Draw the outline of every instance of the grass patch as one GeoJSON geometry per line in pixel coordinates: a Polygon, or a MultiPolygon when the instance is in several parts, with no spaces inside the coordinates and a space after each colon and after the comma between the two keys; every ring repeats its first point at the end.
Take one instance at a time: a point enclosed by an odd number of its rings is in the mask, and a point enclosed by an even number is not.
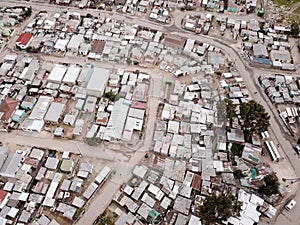
{"type": "Polygon", "coordinates": [[[296,8],[293,12],[295,14],[300,14],[300,6],[296,8]]]}
{"type": "Polygon", "coordinates": [[[286,6],[290,6],[295,3],[300,1],[298,0],[273,0],[274,3],[280,6],[282,5],[286,6]]]}
{"type": "Polygon", "coordinates": [[[233,154],[238,156],[241,157],[242,155],[243,150],[244,146],[234,143],[231,148],[231,150],[233,154]]]}
{"type": "Polygon", "coordinates": [[[101,215],[100,214],[97,218],[93,223],[93,225],[114,225],[117,218],[117,215],[116,214],[109,211],[107,211],[103,212],[101,215]]]}

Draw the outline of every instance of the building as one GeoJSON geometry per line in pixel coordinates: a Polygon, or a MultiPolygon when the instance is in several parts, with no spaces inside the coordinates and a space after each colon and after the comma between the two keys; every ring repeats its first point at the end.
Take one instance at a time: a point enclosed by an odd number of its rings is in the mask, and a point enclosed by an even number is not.
{"type": "Polygon", "coordinates": [[[20,165],[21,167],[21,163],[23,160],[23,155],[22,155],[15,153],[10,153],[7,158],[2,167],[0,171],[0,175],[4,177],[11,177],[11,178],[15,177],[16,174],[19,169],[20,165]]]}
{"type": "Polygon", "coordinates": [[[87,95],[98,97],[102,96],[109,78],[109,70],[101,68],[96,68],[98,67],[94,68],[90,78],[86,87],[86,91],[87,95]]]}
{"type": "Polygon", "coordinates": [[[9,99],[7,98],[1,103],[0,108],[0,122],[7,124],[8,123],[11,121],[11,117],[14,112],[16,108],[19,104],[19,101],[13,99],[9,99]]]}
{"type": "Polygon", "coordinates": [[[16,46],[22,49],[26,49],[29,45],[32,39],[33,39],[33,35],[29,33],[25,32],[26,33],[22,33],[18,38],[16,41],[16,46]]]}
{"type": "Polygon", "coordinates": [[[50,105],[53,99],[52,97],[46,96],[40,96],[40,97],[32,111],[28,118],[21,124],[21,128],[26,131],[35,131],[40,132],[42,129],[44,125],[44,117],[47,112],[48,108],[50,105]]]}
{"type": "Polygon", "coordinates": [[[46,96],[40,96],[40,97],[37,102],[31,113],[29,117],[31,119],[43,120],[44,117],[47,111],[47,110],[53,99],[52,97],[46,96]]]}
{"type": "Polygon", "coordinates": [[[60,167],[61,171],[68,173],[71,173],[74,169],[75,164],[73,160],[68,159],[64,159],[62,162],[60,167]]]}
{"type": "Polygon", "coordinates": [[[84,39],[82,34],[77,34],[79,35],[73,35],[71,39],[70,40],[70,41],[67,46],[67,50],[73,52],[73,53],[77,53],[79,49],[79,47],[83,40],[84,39]]]}
{"type": "Polygon", "coordinates": [[[4,209],[3,208],[7,203],[11,194],[3,190],[0,190],[0,209],[4,209]]]}
{"type": "Polygon", "coordinates": [[[269,57],[267,49],[265,45],[261,44],[254,44],[253,47],[253,53],[255,57],[263,58],[267,58],[269,57]]]}
{"type": "Polygon", "coordinates": [[[47,79],[48,82],[59,83],[61,83],[64,76],[67,70],[67,67],[63,65],[59,64],[56,64],[55,66],[50,73],[47,79]]]}
{"type": "Polygon", "coordinates": [[[60,118],[63,113],[65,108],[65,104],[58,102],[52,102],[44,118],[44,121],[47,123],[58,124],[60,118]]]}
{"type": "Polygon", "coordinates": [[[129,108],[128,100],[127,102],[126,100],[121,98],[117,101],[116,101],[112,112],[103,136],[103,139],[106,140],[116,139],[118,140],[122,138],[122,135],[126,120],[129,108]]]}
{"type": "Polygon", "coordinates": [[[74,85],[75,85],[78,77],[81,71],[81,68],[75,65],[70,65],[70,66],[67,71],[62,81],[67,84],[74,85]]]}

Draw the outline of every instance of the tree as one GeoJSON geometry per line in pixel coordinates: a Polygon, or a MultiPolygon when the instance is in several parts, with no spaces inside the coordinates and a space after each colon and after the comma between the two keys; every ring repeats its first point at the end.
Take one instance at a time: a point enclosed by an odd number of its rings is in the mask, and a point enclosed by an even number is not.
{"type": "Polygon", "coordinates": [[[270,196],[274,194],[280,193],[279,192],[279,183],[277,177],[271,174],[264,176],[264,185],[260,186],[259,188],[259,192],[265,195],[270,196]]]}
{"type": "Polygon", "coordinates": [[[266,111],[265,113],[265,108],[260,104],[253,100],[252,100],[247,103],[242,103],[240,106],[240,114],[242,122],[242,129],[243,129],[245,133],[246,139],[249,139],[253,134],[257,134],[267,130],[270,124],[269,121],[270,117],[266,111]]]}
{"type": "Polygon", "coordinates": [[[200,206],[198,215],[201,219],[204,225],[213,225],[217,223],[221,223],[229,218],[229,217],[234,216],[239,216],[239,213],[241,209],[241,203],[237,201],[237,199],[233,196],[215,195],[211,195],[213,196],[209,196],[204,200],[203,205],[200,206]]]}
{"type": "Polygon", "coordinates": [[[133,61],[129,58],[128,59],[127,57],[126,62],[129,66],[132,62],[133,61]]]}
{"type": "Polygon", "coordinates": [[[93,18],[93,15],[89,13],[87,13],[86,16],[88,18],[93,18]]]}
{"type": "Polygon", "coordinates": [[[236,107],[233,103],[232,100],[228,99],[225,99],[226,105],[226,113],[228,120],[229,118],[230,127],[232,126],[233,120],[237,115],[236,112],[236,107]]]}
{"type": "Polygon", "coordinates": [[[107,92],[103,95],[104,98],[108,98],[109,100],[113,102],[119,99],[117,98],[119,97],[118,94],[116,94],[111,91],[107,92]]]}
{"type": "Polygon", "coordinates": [[[291,25],[291,35],[297,37],[299,35],[300,31],[299,26],[299,22],[297,21],[293,21],[291,25]]]}
{"type": "Polygon", "coordinates": [[[237,170],[235,170],[233,174],[235,179],[241,179],[243,176],[244,178],[244,176],[241,170],[239,169],[237,170]]]}
{"type": "Polygon", "coordinates": [[[140,70],[137,70],[132,73],[134,73],[138,75],[140,74],[140,70]]]}
{"type": "Polygon", "coordinates": [[[100,215],[97,218],[93,223],[93,225],[113,225],[114,223],[114,218],[113,218],[106,213],[106,211],[104,212],[100,215]]]}
{"type": "Polygon", "coordinates": [[[32,13],[32,8],[31,7],[27,8],[25,8],[27,7],[23,8],[24,14],[25,17],[29,17],[32,13]]]}

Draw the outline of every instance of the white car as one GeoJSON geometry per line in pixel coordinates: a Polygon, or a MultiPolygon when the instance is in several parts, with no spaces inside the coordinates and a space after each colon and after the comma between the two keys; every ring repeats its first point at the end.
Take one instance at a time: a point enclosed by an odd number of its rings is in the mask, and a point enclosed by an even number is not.
{"type": "Polygon", "coordinates": [[[296,205],[296,201],[293,199],[285,206],[286,210],[290,210],[296,205]]]}

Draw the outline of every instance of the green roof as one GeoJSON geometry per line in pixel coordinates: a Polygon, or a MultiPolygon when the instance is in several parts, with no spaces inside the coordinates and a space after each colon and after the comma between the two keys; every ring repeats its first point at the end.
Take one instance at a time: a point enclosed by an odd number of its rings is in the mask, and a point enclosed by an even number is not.
{"type": "Polygon", "coordinates": [[[157,219],[160,214],[161,213],[158,213],[155,209],[154,211],[153,209],[149,212],[148,217],[150,217],[152,222],[153,222],[157,219]]]}
{"type": "Polygon", "coordinates": [[[60,165],[60,169],[64,172],[72,172],[74,168],[74,164],[75,165],[73,160],[68,159],[64,159],[62,162],[61,167],[60,165]]]}

